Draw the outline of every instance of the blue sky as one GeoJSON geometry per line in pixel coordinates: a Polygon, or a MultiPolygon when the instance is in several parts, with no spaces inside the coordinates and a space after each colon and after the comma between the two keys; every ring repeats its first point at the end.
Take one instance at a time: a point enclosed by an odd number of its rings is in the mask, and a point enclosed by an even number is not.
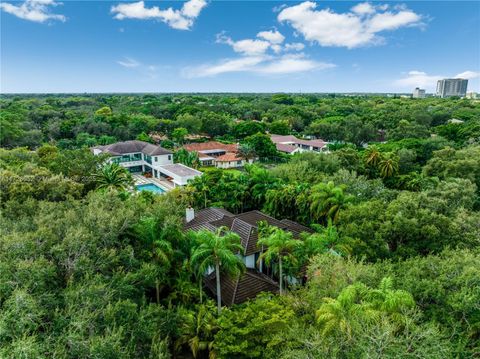
{"type": "Polygon", "coordinates": [[[307,92],[411,92],[417,85],[433,92],[438,78],[461,76],[469,79],[469,91],[480,91],[480,2],[476,1],[337,2],[251,1],[218,1],[192,0],[185,2],[152,1],[136,2],[31,0],[17,2],[1,0],[1,92],[307,92]]]}

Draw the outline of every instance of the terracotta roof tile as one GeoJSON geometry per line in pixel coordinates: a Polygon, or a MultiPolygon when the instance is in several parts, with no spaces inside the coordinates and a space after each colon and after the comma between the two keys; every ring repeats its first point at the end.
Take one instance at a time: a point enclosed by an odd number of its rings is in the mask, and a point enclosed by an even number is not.
{"type": "Polygon", "coordinates": [[[238,150],[238,145],[236,144],[225,144],[215,141],[208,141],[210,142],[198,143],[192,143],[184,145],[183,148],[187,150],[188,151],[197,151],[197,152],[213,150],[223,150],[227,152],[237,152],[238,150]]]}
{"type": "Polygon", "coordinates": [[[226,154],[216,157],[215,160],[217,162],[229,162],[242,160],[243,159],[236,154],[237,153],[226,153],[226,154]]]}

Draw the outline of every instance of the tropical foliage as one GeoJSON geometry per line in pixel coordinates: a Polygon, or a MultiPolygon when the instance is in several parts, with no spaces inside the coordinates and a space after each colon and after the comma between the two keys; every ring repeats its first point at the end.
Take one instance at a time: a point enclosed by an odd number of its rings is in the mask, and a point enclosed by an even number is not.
{"type": "Polygon", "coordinates": [[[162,95],[141,94],[137,95],[1,95],[0,101],[0,284],[0,358],[8,358],[388,358],[475,358],[480,351],[480,249],[480,103],[465,99],[412,99],[375,96],[305,95],[162,95]],[[163,195],[134,191],[129,173],[103,156],[93,156],[89,147],[137,138],[160,144],[175,151],[175,160],[195,167],[199,158],[180,149],[182,143],[206,141],[210,138],[227,143],[239,143],[242,156],[261,160],[240,170],[202,169],[204,175],[163,195]],[[228,231],[183,233],[184,217],[187,206],[199,209],[215,206],[237,213],[258,209],[279,220],[294,220],[303,225],[289,232],[261,225],[260,242],[264,247],[261,258],[270,276],[282,283],[282,296],[268,292],[244,303],[221,309],[222,287],[214,295],[204,284],[205,271],[218,279],[240,275],[245,266],[237,255],[243,251],[238,236],[228,231]],[[279,154],[268,133],[316,137],[330,141],[329,153],[301,153],[290,156],[279,154]],[[307,226],[313,232],[300,234],[307,226]],[[448,122],[453,117],[464,122],[448,122]]]}

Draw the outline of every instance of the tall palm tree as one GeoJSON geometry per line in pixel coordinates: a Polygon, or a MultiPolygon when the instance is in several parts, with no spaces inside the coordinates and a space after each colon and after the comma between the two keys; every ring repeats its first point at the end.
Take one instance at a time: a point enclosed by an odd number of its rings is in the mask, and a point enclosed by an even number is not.
{"type": "MultiPolygon", "coordinates": [[[[195,189],[194,194],[194,195],[198,193],[202,197],[200,206],[203,205],[203,208],[207,208],[208,204],[208,196],[210,192],[210,188],[211,188],[208,177],[205,175],[201,175],[203,176],[198,176],[193,179],[190,183],[190,186],[194,188],[195,189]]],[[[199,199],[196,200],[199,201],[199,199]]]]}
{"type": "Polygon", "coordinates": [[[397,173],[398,173],[399,167],[399,161],[398,156],[395,155],[391,153],[390,153],[382,159],[378,164],[380,172],[380,175],[384,178],[392,177],[393,176],[397,173]]]}
{"type": "Polygon", "coordinates": [[[236,254],[244,250],[240,243],[240,237],[235,233],[228,231],[226,227],[221,227],[215,233],[208,230],[201,230],[191,235],[195,238],[196,245],[193,249],[191,257],[192,265],[204,274],[210,268],[215,268],[217,296],[217,308],[219,315],[221,312],[221,287],[220,276],[221,272],[230,276],[238,276],[245,270],[245,266],[242,260],[236,254]]]}
{"type": "MultiPolygon", "coordinates": [[[[138,238],[144,242],[149,250],[152,257],[163,270],[165,272],[170,268],[171,260],[174,251],[170,242],[164,238],[162,231],[157,221],[154,217],[147,217],[141,219],[133,228],[134,233],[138,238]]],[[[158,275],[155,281],[156,289],[156,298],[158,304],[160,301],[160,281],[158,275]]]]}
{"type": "Polygon", "coordinates": [[[98,189],[113,188],[119,190],[125,190],[133,185],[133,180],[130,173],[123,167],[117,164],[112,162],[113,163],[108,163],[102,166],[98,172],[93,175],[98,189]]]}
{"type": "Polygon", "coordinates": [[[259,234],[260,238],[257,242],[259,246],[265,246],[266,250],[259,257],[258,261],[265,260],[265,262],[268,266],[273,260],[278,260],[280,289],[280,294],[283,294],[283,263],[286,258],[294,262],[295,260],[293,253],[303,242],[293,239],[292,233],[284,231],[280,228],[259,224],[259,234]]]}
{"type": "Polygon", "coordinates": [[[326,223],[330,217],[334,223],[338,220],[338,216],[340,211],[346,204],[352,200],[352,196],[344,193],[344,186],[335,186],[334,182],[331,181],[327,183],[319,183],[312,188],[310,199],[310,210],[312,218],[318,221],[323,219],[326,223]]]}
{"type": "Polygon", "coordinates": [[[376,167],[382,159],[382,155],[377,146],[373,145],[371,145],[365,150],[364,154],[364,158],[365,164],[369,166],[376,167]]]}

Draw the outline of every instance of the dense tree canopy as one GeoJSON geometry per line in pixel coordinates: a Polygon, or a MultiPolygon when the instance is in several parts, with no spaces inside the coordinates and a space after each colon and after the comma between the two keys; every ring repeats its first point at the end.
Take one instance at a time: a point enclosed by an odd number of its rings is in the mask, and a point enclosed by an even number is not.
{"type": "Polygon", "coordinates": [[[291,95],[145,95],[1,96],[0,106],[0,358],[235,358],[472,358],[480,353],[480,104],[472,99],[416,99],[369,96],[291,95]],[[245,266],[238,256],[242,249],[238,236],[226,230],[216,233],[206,231],[183,233],[183,216],[188,205],[198,209],[215,206],[237,213],[258,209],[278,219],[291,219],[313,230],[298,236],[261,224],[260,242],[275,279],[283,278],[282,295],[266,293],[244,303],[223,309],[203,284],[204,271],[215,270],[221,276],[241,274],[245,266]],[[117,165],[107,165],[105,156],[93,156],[88,147],[137,138],[161,144],[175,151],[175,161],[199,168],[198,154],[180,149],[182,144],[213,139],[226,143],[239,143],[241,157],[258,161],[239,170],[198,168],[204,173],[185,186],[161,195],[135,191],[130,175],[117,165]],[[268,133],[317,137],[330,141],[328,153],[279,154],[268,133]]]}

